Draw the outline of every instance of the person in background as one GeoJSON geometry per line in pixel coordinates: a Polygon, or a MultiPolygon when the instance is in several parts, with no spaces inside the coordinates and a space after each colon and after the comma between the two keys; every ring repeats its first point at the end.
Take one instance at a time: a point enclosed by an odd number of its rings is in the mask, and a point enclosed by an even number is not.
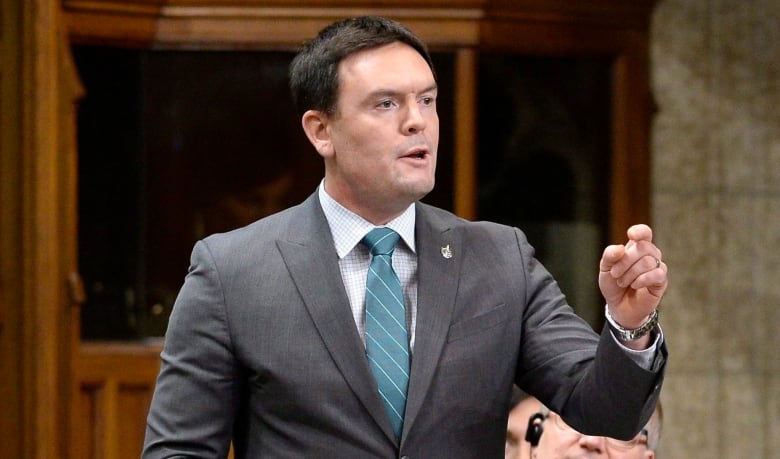
{"type": "Polygon", "coordinates": [[[527,428],[531,417],[540,410],[541,404],[537,399],[525,393],[515,386],[513,389],[511,407],[508,416],[505,449],[505,459],[526,459],[530,458],[530,450],[528,442],[525,440],[527,428]]]}
{"type": "Polygon", "coordinates": [[[526,418],[525,438],[516,450],[515,459],[574,459],[578,458],[609,459],[654,459],[661,435],[663,415],[662,406],[659,400],[649,421],[637,435],[628,440],[620,440],[608,437],[585,435],[570,427],[559,415],[550,411],[534,397],[527,397],[515,407],[516,414],[524,416],[530,410],[536,410],[526,418]]]}
{"type": "Polygon", "coordinates": [[[660,393],[667,354],[656,310],[668,285],[667,269],[648,225],[628,227],[624,243],[606,247],[597,270],[609,325],[599,337],[571,308],[550,273],[534,257],[534,250],[520,229],[489,222],[471,222],[419,201],[434,187],[439,135],[436,74],[426,45],[405,26],[383,17],[342,19],[324,28],[292,61],[289,81],[304,133],[323,160],[326,172],[319,186],[306,201],[228,233],[215,234],[195,243],[188,273],[173,308],[166,333],[160,372],[147,419],[143,458],[224,458],[232,441],[236,459],[303,457],[449,459],[501,456],[504,442],[507,414],[513,383],[543,401],[581,431],[630,439],[645,424],[660,393]]]}

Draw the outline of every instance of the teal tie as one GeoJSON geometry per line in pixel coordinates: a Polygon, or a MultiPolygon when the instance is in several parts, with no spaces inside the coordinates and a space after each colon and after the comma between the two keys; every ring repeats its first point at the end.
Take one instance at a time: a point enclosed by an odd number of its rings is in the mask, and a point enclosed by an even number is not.
{"type": "Polygon", "coordinates": [[[390,228],[375,228],[366,235],[361,242],[369,248],[372,256],[367,276],[366,291],[366,348],[368,360],[377,382],[379,393],[384,402],[397,439],[400,439],[406,403],[410,364],[408,339],[402,287],[399,279],[392,267],[391,256],[401,236],[390,228]]]}

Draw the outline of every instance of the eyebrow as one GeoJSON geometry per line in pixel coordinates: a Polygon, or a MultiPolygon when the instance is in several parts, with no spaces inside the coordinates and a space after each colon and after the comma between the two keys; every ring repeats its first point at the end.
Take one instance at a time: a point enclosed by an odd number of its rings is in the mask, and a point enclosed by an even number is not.
{"type": "MultiPolygon", "coordinates": [[[[391,89],[379,89],[368,94],[367,99],[373,99],[378,97],[387,96],[397,96],[403,94],[405,92],[391,89]]],[[[418,94],[423,94],[429,92],[438,91],[438,85],[435,83],[431,85],[418,92],[418,94]]]]}

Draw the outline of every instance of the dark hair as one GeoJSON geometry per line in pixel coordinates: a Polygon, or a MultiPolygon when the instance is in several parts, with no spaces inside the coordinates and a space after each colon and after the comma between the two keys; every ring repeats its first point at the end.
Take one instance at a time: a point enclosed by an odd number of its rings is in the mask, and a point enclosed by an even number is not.
{"type": "Polygon", "coordinates": [[[332,24],[321,30],[315,38],[304,44],[303,48],[291,63],[289,71],[290,88],[295,107],[300,115],[310,109],[316,110],[331,114],[335,113],[339,86],[338,67],[343,59],[357,52],[396,42],[400,42],[411,46],[425,59],[435,76],[433,64],[425,43],[407,28],[395,21],[381,17],[365,16],[341,20],[332,24]]]}

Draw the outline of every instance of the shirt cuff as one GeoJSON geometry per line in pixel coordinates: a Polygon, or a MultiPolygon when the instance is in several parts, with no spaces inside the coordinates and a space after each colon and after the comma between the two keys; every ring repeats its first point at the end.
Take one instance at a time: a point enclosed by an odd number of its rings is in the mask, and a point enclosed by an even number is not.
{"type": "Polygon", "coordinates": [[[663,340],[663,333],[660,325],[658,325],[654,331],[655,335],[655,339],[651,345],[645,349],[641,350],[636,350],[626,347],[614,334],[610,329],[610,334],[620,348],[624,350],[628,355],[637,365],[646,370],[652,370],[653,368],[657,353],[663,340]]]}

